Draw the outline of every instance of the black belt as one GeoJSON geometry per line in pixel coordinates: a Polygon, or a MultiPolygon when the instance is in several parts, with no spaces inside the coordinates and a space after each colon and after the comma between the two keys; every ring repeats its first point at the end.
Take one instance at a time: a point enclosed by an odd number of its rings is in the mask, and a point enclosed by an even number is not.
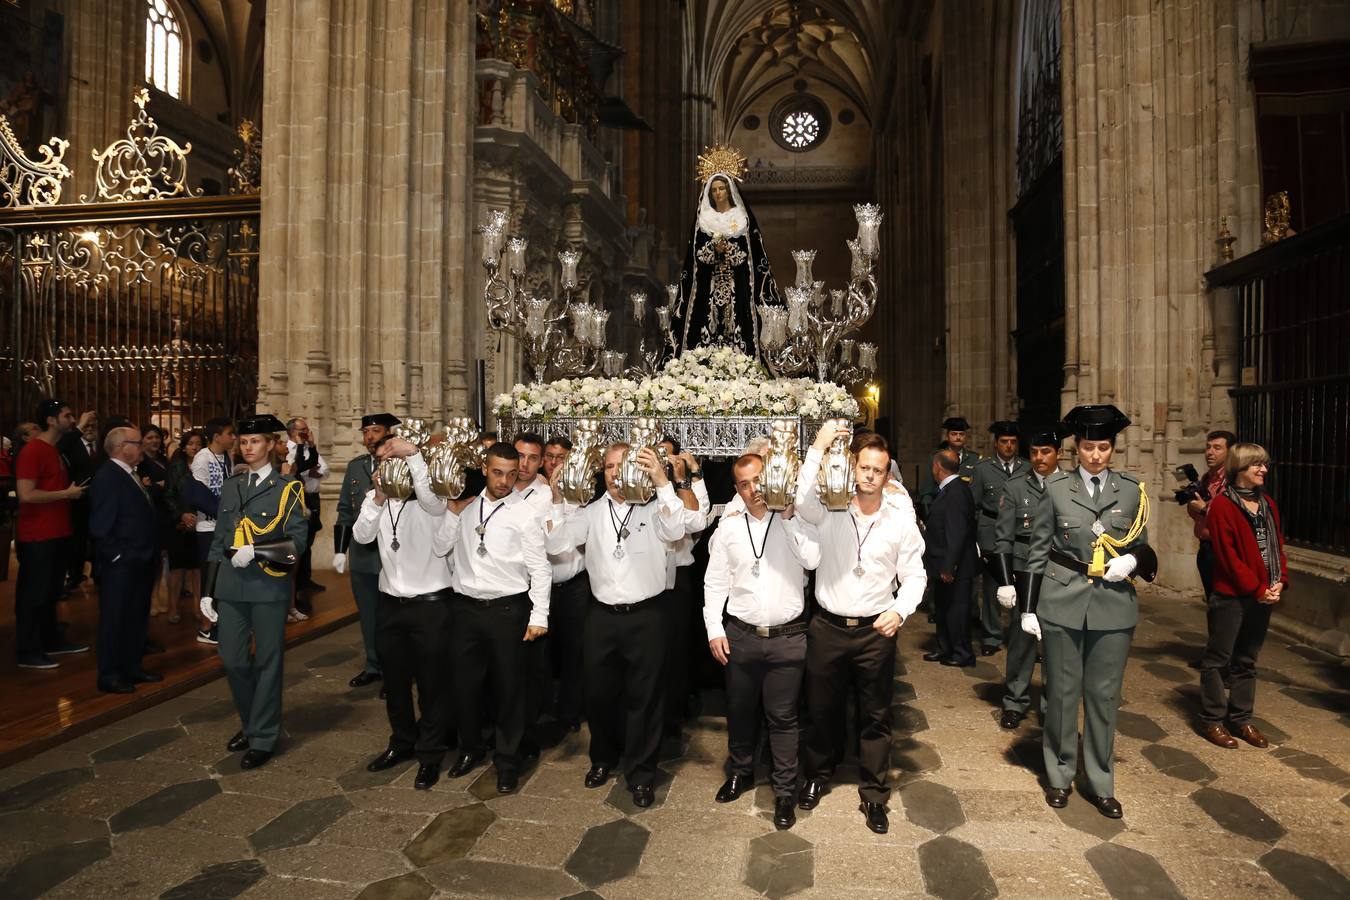
{"type": "Polygon", "coordinates": [[[845,617],[834,614],[822,608],[817,608],[815,615],[834,625],[846,628],[869,627],[878,619],[880,614],[864,617],[845,617]]]}
{"type": "Polygon", "coordinates": [[[607,604],[597,599],[594,601],[596,606],[608,612],[615,614],[626,614],[631,613],[641,608],[646,608],[651,597],[646,599],[634,603],[614,604],[607,604]]]}
{"type": "Polygon", "coordinates": [[[805,633],[808,628],[809,620],[803,616],[789,622],[774,626],[757,626],[746,622],[728,613],[727,618],[730,623],[738,625],[744,629],[762,638],[770,638],[805,633]]]}
{"type": "Polygon", "coordinates": [[[479,608],[491,608],[495,606],[502,606],[509,605],[510,601],[518,600],[524,598],[528,598],[528,592],[512,595],[508,595],[492,598],[475,598],[462,594],[456,595],[465,601],[479,608]]]}
{"type": "Polygon", "coordinates": [[[451,594],[450,590],[445,590],[410,596],[412,597],[401,597],[381,592],[381,596],[398,603],[402,605],[414,603],[431,602],[436,602],[446,600],[450,598],[451,594]]]}
{"type": "Polygon", "coordinates": [[[1029,544],[1031,539],[1029,535],[1017,535],[1013,538],[1016,542],[1029,544]]]}
{"type": "Polygon", "coordinates": [[[1051,547],[1049,554],[1050,560],[1063,567],[1071,570],[1088,577],[1088,572],[1089,564],[1077,558],[1061,552],[1051,547]]]}
{"type": "Polygon", "coordinates": [[[992,518],[996,519],[998,516],[998,510],[992,511],[992,512],[982,507],[980,510],[981,515],[988,518],[992,518]]]}

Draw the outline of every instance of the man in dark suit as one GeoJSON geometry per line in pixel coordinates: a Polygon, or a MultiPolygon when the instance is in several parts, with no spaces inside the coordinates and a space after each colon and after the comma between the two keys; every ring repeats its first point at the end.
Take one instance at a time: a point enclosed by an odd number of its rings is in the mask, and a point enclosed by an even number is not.
{"type": "MultiPolygon", "coordinates": [[[[105,458],[98,442],[98,414],[91,409],[81,414],[74,430],[63,435],[57,446],[65,463],[71,482],[77,485],[89,485],[105,458]]],[[[84,499],[72,501],[70,509],[72,533],[67,561],[66,590],[74,588],[85,580],[85,562],[91,558],[88,547],[88,528],[91,502],[87,495],[84,499]]]]}
{"type": "Polygon", "coordinates": [[[134,427],[114,427],[103,441],[107,459],[94,476],[90,492],[89,534],[97,556],[100,616],[98,646],[98,688],[108,693],[133,693],[135,684],[162,681],[162,675],[145,672],[141,666],[158,552],[156,541],[156,511],[149,495],[134,469],[143,457],[140,430],[134,427]]]}
{"type": "Polygon", "coordinates": [[[932,477],[937,486],[937,492],[930,505],[926,523],[924,562],[933,591],[938,641],[938,649],[924,655],[924,659],[952,666],[973,666],[975,661],[970,638],[970,607],[973,580],[977,572],[975,545],[975,507],[972,495],[960,477],[961,459],[952,449],[942,449],[932,456],[932,477]]]}

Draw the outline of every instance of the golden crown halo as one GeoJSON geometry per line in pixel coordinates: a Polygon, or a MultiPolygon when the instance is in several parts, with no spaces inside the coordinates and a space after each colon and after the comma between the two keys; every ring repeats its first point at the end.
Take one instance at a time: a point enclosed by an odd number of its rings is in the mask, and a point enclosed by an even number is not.
{"type": "Polygon", "coordinates": [[[707,149],[698,157],[696,169],[698,182],[702,182],[716,174],[726,174],[739,181],[743,178],[746,168],[746,157],[737,149],[727,145],[719,144],[707,149]]]}

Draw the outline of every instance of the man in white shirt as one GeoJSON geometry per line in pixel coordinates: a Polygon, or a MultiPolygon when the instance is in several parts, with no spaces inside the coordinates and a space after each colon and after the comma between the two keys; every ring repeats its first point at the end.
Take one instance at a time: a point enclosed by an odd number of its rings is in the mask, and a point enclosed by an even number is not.
{"type": "MultiPolygon", "coordinates": [[[[556,690],[553,712],[559,724],[568,732],[579,731],[583,710],[583,641],[584,625],[591,598],[589,579],[585,570],[583,548],[569,548],[557,553],[549,553],[549,559],[553,572],[553,586],[550,599],[550,630],[548,641],[556,690]]],[[[545,495],[548,502],[545,517],[551,515],[552,493],[548,483],[565,460],[572,447],[571,442],[565,437],[556,436],[549,439],[544,446],[542,470],[547,489],[545,495]]]]}
{"type": "MultiPolygon", "coordinates": [[[[320,492],[322,481],[329,473],[328,465],[317,449],[314,437],[305,419],[300,416],[287,421],[287,448],[286,463],[291,467],[291,473],[302,483],[307,508],[310,512],[310,531],[308,548],[297,566],[297,591],[323,591],[325,587],[312,579],[312,552],[314,537],[322,528],[320,517],[320,492]]],[[[297,594],[296,607],[302,614],[309,615],[312,611],[312,604],[309,597],[297,594]]]]}
{"type": "Polygon", "coordinates": [[[604,453],[605,496],[578,510],[565,503],[558,485],[562,468],[556,469],[552,481],[553,509],[548,524],[550,553],[585,545],[585,562],[595,600],[585,622],[584,642],[586,711],[591,733],[590,754],[592,765],[584,780],[588,788],[604,786],[626,750],[625,778],[638,808],[651,806],[662,732],[664,686],[660,683],[666,648],[664,632],[666,618],[657,599],[665,591],[670,544],[685,536],[684,508],[655,452],[649,447],[638,452],[637,461],[658,489],[655,499],[640,505],[626,502],[615,480],[629,444],[615,443],[604,453]]]}
{"type": "Polygon", "coordinates": [[[798,759],[798,701],[806,659],[807,625],[803,592],[807,570],[815,569],[821,558],[816,527],[794,516],[791,505],[781,514],[769,511],[759,485],[765,462],[759,455],[742,455],[733,466],[734,486],[747,511],[724,517],[711,537],[704,587],[704,620],[712,656],[726,668],[729,777],[714,798],[719,803],[732,802],[754,785],[753,771],[761,706],[768,728],[771,753],[775,827],[786,829],[794,825],[798,759]]]}
{"type": "MultiPolygon", "coordinates": [[[[559,567],[550,556],[551,581],[549,633],[531,642],[527,648],[526,721],[526,733],[522,745],[522,755],[528,758],[537,757],[539,742],[534,732],[542,713],[552,712],[554,687],[551,646],[555,638],[553,624],[555,587],[559,578],[559,567]]],[[[511,443],[518,455],[518,469],[514,492],[532,508],[542,521],[550,512],[552,503],[550,486],[539,473],[543,462],[544,440],[539,434],[525,432],[516,436],[511,443]]],[[[565,581],[573,571],[572,566],[564,565],[561,570],[565,581]]]]}
{"type": "Polygon", "coordinates": [[[808,630],[806,689],[811,718],[804,747],[804,769],[807,779],[798,805],[812,810],[825,792],[843,751],[844,712],[851,683],[858,692],[860,805],[868,827],[878,834],[888,831],[886,808],[891,742],[890,715],[898,628],[921,601],[927,580],[923,564],[924,542],[912,514],[883,499],[891,458],[884,438],[871,433],[854,444],[856,493],[846,511],[827,511],[816,495],[817,478],[824,452],[838,436],[848,433],[848,423],[834,419],[823,424],[799,471],[796,504],[797,513],[820,529],[821,559],[816,578],[817,610],[808,630]]]}
{"type": "Polygon", "coordinates": [[[485,451],[483,470],[487,485],[479,496],[452,503],[437,537],[437,554],[452,554],[453,628],[450,646],[458,707],[460,756],[448,774],[455,779],[469,773],[485,757],[484,706],[487,696],[495,698],[495,762],[498,793],[514,793],[519,783],[520,750],[526,729],[528,644],[547,634],[551,577],[542,522],[530,503],[514,491],[518,475],[519,455],[511,444],[495,443],[485,451]]]}
{"type": "Polygon", "coordinates": [[[401,438],[384,438],[375,450],[380,459],[398,457],[407,460],[415,496],[406,500],[387,498],[381,490],[377,474],[352,527],[352,539],[359,544],[376,543],[381,563],[378,575],[379,597],[375,612],[375,643],[382,670],[391,733],[386,750],[367,765],[369,772],[386,770],[416,756],[419,763],[414,788],[427,790],[439,780],[441,763],[453,739],[454,699],[446,651],[450,643],[452,618],[449,565],[443,555],[436,554],[436,537],[447,514],[447,503],[432,492],[425,460],[415,446],[401,438]],[[415,683],[421,716],[412,696],[415,683]]]}

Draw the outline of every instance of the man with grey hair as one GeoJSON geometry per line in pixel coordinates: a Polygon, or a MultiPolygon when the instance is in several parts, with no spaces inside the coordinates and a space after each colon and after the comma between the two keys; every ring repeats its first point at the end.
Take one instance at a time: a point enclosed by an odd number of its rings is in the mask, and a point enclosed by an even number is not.
{"type": "Polygon", "coordinates": [[[322,527],[320,519],[320,491],[322,479],[328,475],[328,466],[317,449],[314,435],[304,417],[293,417],[287,421],[286,463],[290,468],[289,474],[300,480],[303,488],[305,504],[309,512],[309,532],[306,551],[296,567],[296,610],[306,618],[312,611],[312,602],[301,591],[315,592],[325,590],[324,586],[313,580],[311,555],[315,536],[322,527]]]}
{"type": "Polygon", "coordinates": [[[91,486],[89,531],[98,565],[99,610],[97,687],[107,693],[133,693],[136,684],[163,681],[162,675],[143,671],[140,662],[145,641],[158,551],[156,536],[156,509],[135,468],[143,459],[140,430],[133,426],[112,428],[104,439],[104,449],[107,459],[95,475],[91,486]]]}

